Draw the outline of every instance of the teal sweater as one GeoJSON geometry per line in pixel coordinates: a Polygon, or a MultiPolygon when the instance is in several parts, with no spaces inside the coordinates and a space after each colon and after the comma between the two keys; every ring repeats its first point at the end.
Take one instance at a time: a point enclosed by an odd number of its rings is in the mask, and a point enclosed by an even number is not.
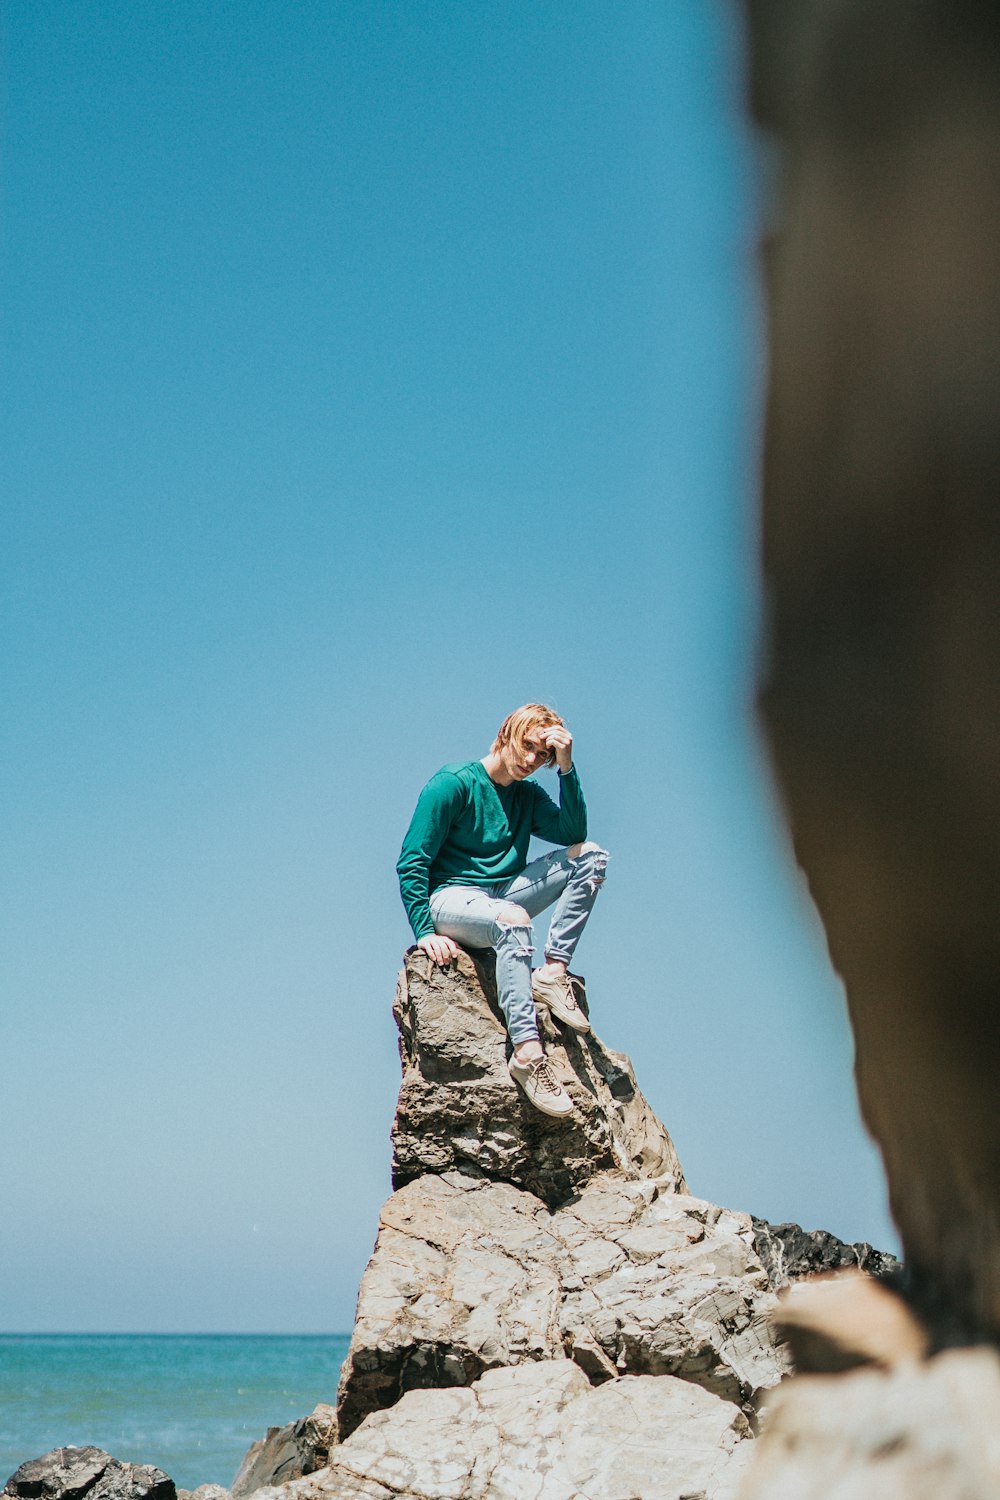
{"type": "Polygon", "coordinates": [[[435,930],[428,903],[431,892],[445,885],[491,886],[519,874],[527,866],[529,841],[532,835],[561,846],[584,841],[587,835],[586,806],[575,767],[559,778],[559,806],[531,779],[501,787],[490,778],[481,760],[444,766],[421,791],[397,864],[402,899],[416,940],[435,930]]]}

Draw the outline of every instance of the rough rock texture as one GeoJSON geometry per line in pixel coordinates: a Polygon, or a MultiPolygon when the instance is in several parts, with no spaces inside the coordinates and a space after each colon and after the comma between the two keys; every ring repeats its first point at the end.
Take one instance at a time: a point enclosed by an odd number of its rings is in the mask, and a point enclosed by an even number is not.
{"type": "Polygon", "coordinates": [[[411,951],[396,996],[403,1078],[393,1135],[396,1190],[382,1209],[375,1249],[362,1280],[353,1334],[337,1397],[338,1435],[323,1467],[286,1484],[257,1488],[267,1471],[283,1478],[285,1453],[300,1454],[302,1434],[291,1428],[272,1432],[250,1452],[234,1488],[234,1500],[251,1493],[260,1500],[621,1500],[730,1500],[751,1453],[751,1404],[788,1370],[768,1321],[777,1298],[754,1243],[762,1235],[775,1281],[847,1253],[834,1237],[808,1236],[793,1254],[793,1235],[689,1196],[670,1138],[640,1094],[628,1059],[539,1016],[549,1050],[566,1074],[579,1117],[569,1124],[547,1119],[528,1107],[506,1073],[506,1036],[496,1009],[491,967],[467,954],[443,970],[411,951]]]}
{"type": "Polygon", "coordinates": [[[890,1254],[876,1250],[866,1242],[846,1243],[827,1231],[817,1230],[807,1231],[792,1223],[772,1224],[757,1218],[752,1218],[755,1248],[774,1289],[779,1290],[802,1277],[854,1267],[875,1277],[897,1278],[901,1270],[899,1260],[890,1254]]]}
{"type": "Polygon", "coordinates": [[[253,1444],[246,1454],[232,1483],[231,1494],[237,1500],[265,1486],[282,1484],[315,1471],[326,1463],[330,1447],[336,1441],[337,1425],[335,1408],[320,1403],[309,1415],[285,1426],[269,1428],[265,1437],[253,1444]]]}
{"type": "Polygon", "coordinates": [[[921,1500],[996,1500],[1000,1493],[1000,1362],[995,1351],[982,1348],[946,1352],[927,1362],[904,1365],[887,1374],[867,1370],[844,1376],[796,1378],[768,1397],[761,1432],[738,1500],[921,1500]]]}
{"type": "Polygon", "coordinates": [[[764,452],[764,538],[770,670],[761,701],[795,843],[847,991],[862,1112],[883,1155],[912,1290],[942,1342],[1000,1336],[1000,1120],[996,1089],[1000,1053],[1000,614],[1000,446],[997,419],[1000,404],[1000,28],[995,5],[963,0],[746,0],[753,107],[780,165],[767,257],[770,372],[764,452]]]}
{"type": "Polygon", "coordinates": [[[410,1388],[469,1385],[486,1369],[538,1360],[573,1359],[595,1383],[624,1373],[675,1374],[737,1402],[778,1381],[785,1367],[766,1322],[775,1299],[755,1250],[750,1219],[674,1192],[674,1179],[637,1181],[602,1175],[555,1213],[523,1189],[457,1174],[426,1176],[398,1190],[383,1208],[375,1251],[363,1278],[351,1346],[341,1379],[337,1410],[342,1437],[348,1435],[368,1413],[395,1403],[410,1388]]]}
{"type": "MultiPolygon", "coordinates": [[[[640,1092],[628,1057],[607,1049],[593,1033],[583,1037],[558,1024],[539,1006],[540,1027],[551,1059],[578,1108],[563,1122],[544,1116],[530,1106],[507,1072],[508,1042],[496,1001],[491,953],[474,957],[463,952],[456,962],[441,969],[419,950],[410,950],[400,977],[395,1004],[403,1077],[392,1135],[394,1185],[398,1187],[426,1173],[444,1174],[455,1167],[526,1188],[554,1208],[597,1173],[612,1170],[631,1178],[650,1177],[686,1190],[680,1165],[669,1135],[640,1092]]],[[[575,981],[586,1010],[582,981],[575,981]]]]}
{"type": "Polygon", "coordinates": [[[468,1389],[410,1391],[390,1410],[374,1414],[334,1453],[326,1470],[282,1488],[259,1491],[258,1500],[512,1500],[676,1500],[680,1497],[732,1500],[751,1445],[747,1419],[737,1406],[691,1383],[666,1376],[629,1378],[593,1388],[576,1364],[530,1363],[491,1371],[468,1389]]]}
{"type": "Polygon", "coordinates": [[[3,1495],[22,1500],[125,1500],[177,1500],[174,1482],[164,1473],[155,1467],[121,1462],[97,1447],[61,1447],[21,1465],[5,1484],[3,1495]]]}

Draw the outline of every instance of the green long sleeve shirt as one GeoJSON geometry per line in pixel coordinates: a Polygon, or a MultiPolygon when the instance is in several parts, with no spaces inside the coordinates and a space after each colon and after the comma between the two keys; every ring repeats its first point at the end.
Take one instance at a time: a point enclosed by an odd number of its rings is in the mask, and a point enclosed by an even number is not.
{"type": "Polygon", "coordinates": [[[397,864],[402,899],[416,940],[435,930],[428,903],[430,894],[443,885],[490,886],[519,874],[528,864],[528,846],[532,835],[561,846],[584,841],[587,835],[586,806],[575,767],[559,778],[559,806],[531,779],[500,786],[492,780],[480,760],[444,766],[422,789],[397,864]]]}

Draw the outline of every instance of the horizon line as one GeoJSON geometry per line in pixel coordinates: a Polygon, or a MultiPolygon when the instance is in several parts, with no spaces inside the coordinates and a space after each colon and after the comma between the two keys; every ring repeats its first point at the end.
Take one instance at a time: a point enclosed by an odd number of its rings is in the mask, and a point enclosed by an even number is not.
{"type": "Polygon", "coordinates": [[[266,1338],[350,1338],[351,1333],[342,1331],[322,1332],[270,1331],[266,1332],[218,1330],[206,1331],[111,1330],[94,1329],[90,1330],[0,1330],[0,1338],[52,1338],[85,1337],[123,1338],[138,1337],[173,1338],[212,1338],[227,1337],[266,1338]]]}

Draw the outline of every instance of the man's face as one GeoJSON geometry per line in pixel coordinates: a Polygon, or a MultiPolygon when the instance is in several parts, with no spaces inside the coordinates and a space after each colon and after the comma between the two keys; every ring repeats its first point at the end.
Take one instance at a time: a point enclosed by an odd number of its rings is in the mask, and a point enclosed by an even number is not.
{"type": "Polygon", "coordinates": [[[521,741],[510,740],[500,751],[501,760],[507,773],[515,780],[522,780],[528,777],[541,767],[551,762],[552,753],[547,745],[547,729],[537,728],[528,731],[521,741]]]}

